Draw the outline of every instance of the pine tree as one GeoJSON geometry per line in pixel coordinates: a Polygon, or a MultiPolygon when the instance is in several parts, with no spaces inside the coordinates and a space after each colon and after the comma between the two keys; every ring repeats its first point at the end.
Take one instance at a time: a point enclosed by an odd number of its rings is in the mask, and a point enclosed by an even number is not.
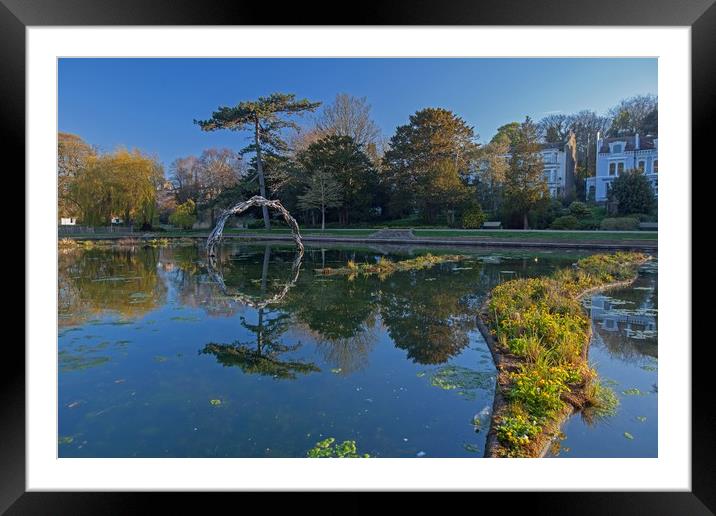
{"type": "MultiPolygon", "coordinates": [[[[244,101],[233,107],[221,107],[212,113],[212,117],[207,120],[194,120],[194,123],[199,125],[202,131],[228,130],[235,131],[253,129],[254,143],[241,150],[241,154],[254,151],[256,158],[256,169],[261,197],[266,197],[265,177],[263,171],[262,151],[272,151],[285,149],[286,145],[280,137],[280,130],[284,128],[291,128],[298,129],[297,124],[282,117],[282,116],[311,112],[320,106],[320,102],[311,102],[306,99],[296,100],[294,94],[274,93],[266,97],[260,97],[255,101],[244,101]]],[[[270,229],[268,209],[264,205],[262,209],[265,228],[270,229]]]]}

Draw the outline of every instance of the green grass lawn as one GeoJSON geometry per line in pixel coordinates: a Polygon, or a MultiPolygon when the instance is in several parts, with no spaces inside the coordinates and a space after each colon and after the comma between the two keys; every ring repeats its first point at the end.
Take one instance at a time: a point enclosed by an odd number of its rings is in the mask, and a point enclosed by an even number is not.
{"type": "MultiPolygon", "coordinates": [[[[470,230],[448,229],[414,229],[413,234],[418,237],[441,239],[462,239],[467,238],[478,239],[528,241],[625,241],[629,240],[642,241],[658,241],[658,233],[650,231],[565,231],[552,230],[548,231],[528,230],[470,230]]],[[[311,236],[342,236],[367,237],[381,228],[358,228],[354,229],[346,228],[331,228],[324,231],[317,229],[301,229],[302,235],[311,236]]],[[[278,226],[270,230],[262,229],[239,229],[227,228],[223,233],[228,236],[235,235],[248,235],[266,236],[271,235],[282,236],[290,234],[290,229],[278,226]]],[[[210,230],[178,230],[172,231],[149,233],[156,237],[206,237],[210,230]]],[[[117,234],[93,234],[91,238],[99,238],[113,236],[117,234]]],[[[143,236],[143,232],[121,236],[132,237],[143,236]]],[[[73,235],[81,239],[83,235],[73,235]]]]}
{"type": "MultiPolygon", "coordinates": [[[[542,240],[586,241],[607,240],[657,240],[658,234],[654,232],[643,231],[637,232],[603,231],[556,231],[492,230],[462,230],[440,229],[414,229],[413,233],[416,237],[439,238],[470,238],[489,239],[542,240]]],[[[301,234],[306,235],[347,236],[369,236],[379,229],[345,229],[327,229],[323,231],[316,229],[302,229],[301,234]]],[[[225,234],[246,234],[265,235],[274,234],[279,235],[290,234],[290,230],[286,228],[276,228],[269,230],[262,229],[240,230],[226,230],[225,234]]]]}

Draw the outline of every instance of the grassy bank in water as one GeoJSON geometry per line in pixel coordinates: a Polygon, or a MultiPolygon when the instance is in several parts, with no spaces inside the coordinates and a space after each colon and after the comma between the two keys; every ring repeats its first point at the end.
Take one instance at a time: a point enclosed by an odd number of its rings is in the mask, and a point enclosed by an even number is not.
{"type": "Polygon", "coordinates": [[[176,239],[160,238],[144,238],[124,237],[116,240],[85,240],[69,238],[63,238],[58,240],[58,248],[61,250],[86,249],[93,249],[119,247],[125,248],[128,247],[167,247],[171,245],[194,245],[196,240],[189,238],[180,238],[176,239]]]}
{"type": "Polygon", "coordinates": [[[558,271],[550,277],[519,279],[506,282],[493,289],[480,314],[480,322],[494,356],[498,372],[498,389],[486,455],[508,457],[533,457],[541,454],[564,418],[576,408],[587,418],[599,418],[615,410],[618,400],[611,390],[601,385],[596,373],[588,364],[587,352],[591,334],[591,323],[581,305],[580,298],[590,292],[613,285],[631,282],[636,277],[638,268],[649,257],[640,253],[598,254],[579,260],[572,268],[558,271]]]}
{"type": "Polygon", "coordinates": [[[332,268],[328,267],[314,270],[322,275],[348,275],[350,280],[359,275],[366,276],[376,274],[380,277],[385,277],[396,272],[424,269],[432,267],[439,264],[450,262],[457,262],[467,258],[467,256],[459,255],[433,255],[429,253],[415,258],[395,262],[382,256],[379,261],[375,263],[356,263],[352,261],[348,262],[346,267],[336,268],[332,268]]]}

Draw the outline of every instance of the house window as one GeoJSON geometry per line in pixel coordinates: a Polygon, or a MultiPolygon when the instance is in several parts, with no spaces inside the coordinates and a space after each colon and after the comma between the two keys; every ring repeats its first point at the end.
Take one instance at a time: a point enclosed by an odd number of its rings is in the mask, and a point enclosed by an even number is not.
{"type": "Polygon", "coordinates": [[[588,189],[587,200],[595,201],[595,186],[591,185],[590,185],[588,189]]]}
{"type": "Polygon", "coordinates": [[[624,171],[624,164],[623,162],[619,162],[617,166],[617,175],[621,175],[624,171]]]}
{"type": "Polygon", "coordinates": [[[609,164],[609,174],[610,176],[614,176],[616,172],[616,163],[613,162],[609,164]]]}
{"type": "Polygon", "coordinates": [[[641,160],[638,163],[638,168],[643,174],[645,171],[645,161],[641,160]]]}
{"type": "Polygon", "coordinates": [[[615,144],[612,149],[613,153],[621,153],[622,151],[622,145],[620,144],[615,144]]]}
{"type": "Polygon", "coordinates": [[[654,160],[653,163],[653,173],[657,174],[658,172],[658,160],[654,160]]]}

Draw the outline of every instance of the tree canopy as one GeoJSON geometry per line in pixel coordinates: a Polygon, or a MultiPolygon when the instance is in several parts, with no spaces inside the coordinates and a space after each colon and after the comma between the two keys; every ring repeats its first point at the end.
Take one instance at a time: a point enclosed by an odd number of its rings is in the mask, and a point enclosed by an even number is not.
{"type": "Polygon", "coordinates": [[[383,181],[389,196],[390,212],[395,215],[405,215],[417,210],[427,221],[434,221],[439,211],[451,208],[465,199],[471,191],[467,184],[468,175],[473,171],[478,146],[474,129],[461,118],[450,111],[442,108],[426,108],[410,116],[409,123],[398,127],[390,142],[390,148],[385,154],[383,161],[383,181]]]}
{"type": "Polygon", "coordinates": [[[544,168],[538,136],[538,131],[536,126],[528,116],[514,135],[513,147],[508,169],[505,178],[505,201],[510,209],[522,215],[524,229],[528,229],[528,212],[541,200],[548,196],[547,184],[544,180],[543,172],[544,168]]]}

